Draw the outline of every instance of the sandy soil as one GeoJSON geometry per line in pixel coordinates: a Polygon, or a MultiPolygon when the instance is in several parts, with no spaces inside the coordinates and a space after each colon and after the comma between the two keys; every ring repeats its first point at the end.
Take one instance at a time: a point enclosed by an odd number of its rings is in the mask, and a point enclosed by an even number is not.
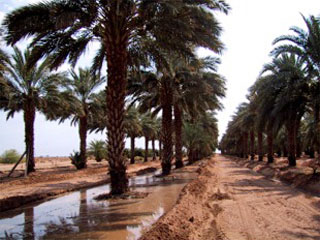
{"type": "MultiPolygon", "coordinates": [[[[83,188],[96,186],[105,183],[109,182],[109,178],[107,174],[107,162],[105,161],[98,163],[93,160],[89,160],[87,169],[77,171],[68,158],[50,158],[48,159],[36,159],[36,172],[32,173],[27,177],[23,177],[23,171],[16,171],[14,177],[7,178],[3,176],[6,176],[13,165],[1,164],[0,168],[2,172],[2,178],[0,181],[0,212],[18,207],[24,204],[45,199],[60,194],[76,190],[83,188]]],[[[154,162],[142,163],[137,163],[133,165],[128,165],[127,173],[130,177],[149,168],[160,168],[161,164],[160,161],[152,161],[154,162]]]]}
{"type": "Polygon", "coordinates": [[[295,188],[279,181],[272,180],[247,168],[240,166],[229,158],[218,155],[209,160],[206,166],[201,168],[199,177],[184,188],[175,207],[159,220],[141,239],[145,240],[160,239],[173,239],[177,240],[188,239],[201,239],[266,240],[277,239],[281,240],[294,239],[320,239],[320,198],[313,195],[303,193],[295,188]]]}
{"type": "Polygon", "coordinates": [[[309,159],[305,157],[298,159],[296,167],[288,167],[288,162],[287,158],[275,158],[274,163],[270,164],[267,164],[267,158],[262,162],[255,161],[251,161],[248,159],[245,160],[240,158],[234,157],[229,157],[238,163],[241,166],[249,168],[271,179],[280,180],[284,182],[299,188],[306,191],[311,192],[320,196],[320,166],[318,164],[316,159],[309,159]],[[316,174],[313,173],[316,171],[316,174]]]}

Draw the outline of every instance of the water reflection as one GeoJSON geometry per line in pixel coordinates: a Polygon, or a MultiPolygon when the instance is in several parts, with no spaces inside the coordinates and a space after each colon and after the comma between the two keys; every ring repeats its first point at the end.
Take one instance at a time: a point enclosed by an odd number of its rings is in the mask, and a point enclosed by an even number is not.
{"type": "Polygon", "coordinates": [[[104,201],[95,201],[94,197],[110,190],[109,185],[86,189],[48,201],[36,205],[32,205],[0,214],[0,238],[27,239],[136,239],[146,227],[150,226],[154,221],[173,206],[183,186],[196,176],[191,173],[183,173],[177,178],[168,179],[156,178],[151,175],[137,177],[130,180],[130,184],[131,188],[141,192],[149,192],[149,195],[143,199],[136,199],[104,201]]]}
{"type": "Polygon", "coordinates": [[[24,230],[23,239],[25,240],[34,239],[34,209],[32,208],[27,208],[24,213],[24,230]]]}
{"type": "Polygon", "coordinates": [[[128,237],[127,235],[127,240],[135,240],[139,239],[146,230],[150,228],[152,224],[156,222],[165,212],[163,207],[161,205],[157,211],[152,214],[152,216],[144,220],[142,220],[141,224],[137,226],[127,226],[127,231],[130,233],[128,237]]]}

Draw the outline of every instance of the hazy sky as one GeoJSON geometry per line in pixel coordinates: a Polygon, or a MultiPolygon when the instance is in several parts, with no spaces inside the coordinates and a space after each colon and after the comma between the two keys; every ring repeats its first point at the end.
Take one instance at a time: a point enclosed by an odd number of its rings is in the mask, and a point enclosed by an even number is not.
{"type": "MultiPolygon", "coordinates": [[[[218,114],[220,136],[224,133],[227,124],[231,116],[240,102],[245,101],[245,97],[247,90],[254,82],[264,64],[270,61],[269,53],[273,47],[271,43],[278,36],[289,33],[289,28],[294,25],[304,27],[304,23],[300,14],[309,15],[320,15],[320,0],[226,0],[232,7],[231,12],[226,16],[219,14],[219,18],[224,31],[222,39],[226,47],[226,49],[221,57],[222,61],[219,72],[227,78],[227,96],[223,101],[225,107],[223,111],[218,114]]],[[[37,114],[35,125],[35,151],[37,156],[68,156],[73,150],[77,150],[79,145],[78,128],[70,126],[70,121],[59,125],[55,122],[47,122],[41,114],[37,114]]],[[[0,111],[0,154],[7,149],[16,149],[22,153],[24,149],[24,126],[22,118],[22,114],[16,114],[14,118],[6,121],[6,114],[0,111]]],[[[0,22],[6,13],[19,6],[34,2],[38,2],[38,0],[0,0],[0,22]]],[[[88,137],[88,142],[94,139],[105,139],[106,134],[90,134],[88,137]]],[[[136,145],[143,147],[143,139],[139,139],[136,145]]],[[[88,60],[88,55],[81,60],[83,66],[88,60]]],[[[201,51],[200,55],[207,55],[208,51],[201,51]]],[[[90,49],[94,51],[94,46],[90,49]]]]}

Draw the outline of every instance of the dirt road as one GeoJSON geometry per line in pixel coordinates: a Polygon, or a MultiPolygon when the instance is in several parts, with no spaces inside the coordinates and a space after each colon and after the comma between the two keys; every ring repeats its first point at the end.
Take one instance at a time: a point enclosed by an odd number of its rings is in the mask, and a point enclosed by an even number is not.
{"type": "Polygon", "coordinates": [[[219,205],[223,209],[217,218],[218,228],[224,239],[232,239],[239,240],[243,239],[254,240],[266,240],[277,239],[281,240],[290,239],[320,239],[320,198],[307,195],[295,189],[280,182],[270,180],[246,168],[240,167],[235,163],[222,156],[217,156],[215,163],[215,172],[218,180],[217,185],[221,193],[227,193],[230,199],[223,199],[219,205]]]}
{"type": "Polygon", "coordinates": [[[180,194],[177,204],[150,229],[141,239],[146,240],[166,239],[171,240],[239,240],[293,240],[297,239],[312,240],[320,240],[320,197],[308,195],[296,189],[278,181],[271,180],[245,167],[241,167],[232,160],[222,156],[217,155],[212,158],[201,168],[199,177],[187,185],[180,194]]]}

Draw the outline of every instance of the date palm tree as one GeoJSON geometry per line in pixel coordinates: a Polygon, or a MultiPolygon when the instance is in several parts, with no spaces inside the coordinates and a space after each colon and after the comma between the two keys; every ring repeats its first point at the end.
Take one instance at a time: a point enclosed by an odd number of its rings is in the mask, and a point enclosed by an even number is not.
{"type": "Polygon", "coordinates": [[[225,81],[223,77],[216,73],[217,69],[217,65],[221,62],[216,58],[210,58],[185,60],[177,58],[172,61],[173,73],[172,81],[174,82],[173,89],[173,99],[174,121],[175,143],[176,168],[183,167],[182,156],[182,129],[183,115],[186,114],[193,118],[195,118],[209,110],[220,110],[223,108],[219,99],[225,96],[225,89],[224,87],[225,81]]]}
{"type": "MultiPolygon", "coordinates": [[[[86,163],[86,143],[88,128],[88,122],[95,117],[91,111],[94,104],[96,90],[106,81],[106,77],[101,77],[98,75],[92,75],[89,69],[85,69],[79,68],[78,73],[73,70],[70,71],[70,79],[66,80],[64,84],[68,91],[74,98],[73,103],[74,107],[74,111],[70,114],[72,117],[71,124],[79,124],[80,148],[80,161],[86,163]]],[[[83,165],[86,167],[86,164],[83,165]]]]}
{"type": "MultiPolygon", "coordinates": [[[[59,91],[59,87],[66,78],[66,74],[62,73],[51,73],[49,69],[49,61],[45,60],[41,64],[28,68],[31,58],[31,54],[29,50],[26,50],[23,54],[16,46],[14,49],[14,53],[8,62],[7,69],[7,74],[3,76],[3,81],[0,82],[1,86],[0,88],[5,88],[8,94],[7,96],[8,102],[6,106],[1,106],[4,110],[8,112],[7,118],[13,117],[16,112],[23,111],[25,127],[25,140],[28,166],[27,171],[29,173],[35,171],[34,150],[34,124],[37,111],[50,115],[50,112],[58,111],[59,106],[67,104],[62,101],[61,94],[59,91]]],[[[0,95],[1,95],[5,92],[1,92],[0,95]]]]}
{"type": "Polygon", "coordinates": [[[288,137],[288,156],[289,166],[296,166],[296,158],[297,134],[300,124],[301,119],[306,110],[306,104],[308,97],[309,90],[308,79],[306,76],[303,59],[300,58],[292,54],[290,55],[284,54],[277,58],[276,58],[270,63],[264,66],[263,72],[269,72],[273,78],[277,81],[278,93],[275,99],[275,103],[272,111],[274,116],[276,116],[274,123],[279,130],[282,123],[286,126],[288,137]]]}
{"type": "MultiPolygon", "coordinates": [[[[313,104],[313,111],[315,122],[316,122],[314,132],[315,130],[319,136],[320,134],[320,18],[312,15],[308,17],[308,18],[302,15],[302,17],[306,26],[306,30],[295,26],[289,29],[294,33],[291,35],[284,35],[279,37],[274,40],[274,44],[283,43],[273,49],[272,54],[276,57],[284,53],[289,53],[298,55],[306,64],[308,68],[308,74],[310,79],[314,79],[313,83],[315,91],[312,92],[311,101],[313,104]],[[282,42],[290,42],[288,44],[282,42]]],[[[320,145],[317,151],[320,152],[320,145]]],[[[320,159],[320,153],[319,155],[319,161],[320,159]]]]}
{"type": "MultiPolygon", "coordinates": [[[[155,138],[156,134],[156,128],[157,128],[156,124],[156,120],[152,117],[150,112],[147,112],[141,116],[141,125],[142,135],[144,136],[145,140],[145,151],[144,162],[147,162],[148,160],[148,151],[149,141],[155,138]]],[[[154,149],[153,150],[154,152],[154,149]]]]}
{"type": "Polygon", "coordinates": [[[88,154],[89,154],[95,157],[95,159],[97,162],[101,162],[104,159],[106,159],[106,146],[105,141],[99,140],[95,140],[90,142],[88,150],[87,149],[88,154]]]}
{"type": "MultiPolygon", "coordinates": [[[[191,54],[190,47],[195,45],[206,47],[218,53],[221,49],[221,43],[219,39],[221,28],[210,10],[228,12],[229,6],[222,0],[189,1],[185,0],[180,1],[118,0],[102,0],[98,1],[88,0],[75,1],[69,0],[53,0],[26,6],[13,11],[5,17],[3,24],[7,31],[6,39],[7,43],[14,44],[21,39],[28,36],[34,36],[31,46],[34,46],[33,56],[36,60],[50,53],[53,57],[52,66],[57,67],[67,59],[74,65],[89,43],[95,40],[101,45],[92,64],[94,69],[101,69],[103,62],[107,60],[108,83],[106,90],[107,105],[108,151],[109,171],[111,178],[111,194],[121,194],[128,190],[128,182],[126,172],[126,162],[123,154],[125,133],[123,123],[125,108],[125,101],[128,64],[136,62],[131,56],[147,56],[141,47],[143,44],[148,50],[148,40],[155,40],[158,47],[170,49],[185,54],[191,54]]],[[[168,147],[164,137],[165,149],[168,147]]],[[[151,48],[156,50],[153,43],[151,48]]]]}
{"type": "Polygon", "coordinates": [[[129,93],[133,95],[133,99],[140,102],[140,108],[143,112],[152,109],[155,115],[162,109],[167,108],[162,113],[162,139],[167,136],[166,141],[170,147],[168,151],[163,153],[168,157],[163,159],[163,173],[169,173],[171,168],[172,148],[172,135],[173,129],[175,134],[175,148],[176,168],[183,167],[182,156],[182,136],[183,116],[185,113],[195,118],[200,114],[204,114],[208,110],[215,110],[223,108],[219,100],[224,96],[225,90],[225,79],[216,73],[219,60],[211,57],[202,59],[192,58],[182,58],[173,54],[161,55],[166,63],[163,67],[158,69],[158,74],[147,72],[141,73],[134,75],[130,78],[129,93]],[[172,123],[172,109],[174,113],[174,120],[172,123]]]}
{"type": "Polygon", "coordinates": [[[195,119],[186,119],[184,122],[182,134],[183,138],[183,144],[187,149],[188,155],[188,159],[189,165],[200,159],[208,156],[212,154],[218,146],[217,137],[218,139],[218,133],[217,120],[214,115],[214,112],[208,112],[199,116],[195,119]]]}
{"type": "MultiPolygon", "coordinates": [[[[4,82],[3,76],[5,73],[7,69],[7,66],[9,62],[9,57],[1,48],[0,50],[0,82],[4,82]]],[[[7,89],[6,89],[4,84],[0,84],[0,92],[3,94],[0,94],[0,109],[4,108],[8,103],[8,94],[7,89]]]]}
{"type": "Polygon", "coordinates": [[[138,110],[135,106],[131,106],[127,108],[126,112],[125,121],[124,119],[125,130],[128,137],[130,137],[131,145],[130,163],[133,164],[135,163],[135,138],[141,136],[142,134],[142,124],[140,118],[140,114],[138,110]]]}
{"type": "Polygon", "coordinates": [[[6,69],[7,65],[9,61],[9,57],[1,48],[0,51],[0,78],[3,78],[3,75],[6,69]]]}

